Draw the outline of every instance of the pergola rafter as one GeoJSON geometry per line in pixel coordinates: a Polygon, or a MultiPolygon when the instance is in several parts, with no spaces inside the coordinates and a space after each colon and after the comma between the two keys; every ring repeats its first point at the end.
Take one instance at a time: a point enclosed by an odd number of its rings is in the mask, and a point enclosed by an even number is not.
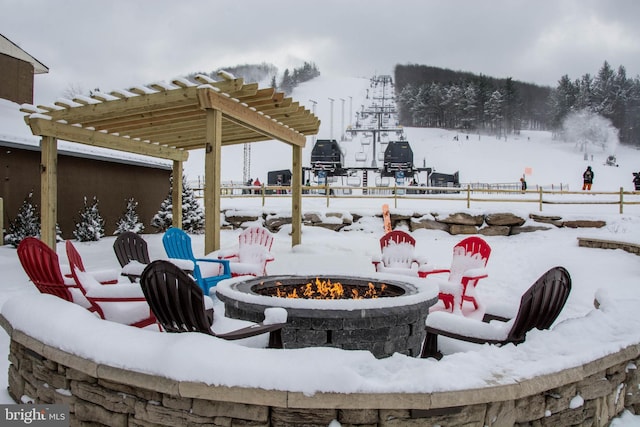
{"type": "MultiPolygon", "coordinates": [[[[246,84],[242,80],[221,71],[219,82],[202,75],[195,78],[200,84],[179,78],[169,83],[158,83],[105,93],[94,93],[89,97],[79,96],[71,100],[61,99],[50,105],[23,106],[21,110],[26,113],[25,120],[34,134],[42,137],[41,149],[42,153],[42,239],[51,246],[55,247],[57,150],[58,139],[164,159],[173,160],[174,177],[182,174],[182,163],[188,159],[188,150],[205,149],[205,217],[210,218],[205,220],[205,250],[209,252],[219,248],[219,219],[220,207],[220,146],[277,139],[292,146],[292,211],[293,215],[292,246],[301,243],[301,155],[307,136],[317,134],[321,122],[309,110],[272,88],[259,88],[257,83],[246,84]]],[[[181,179],[174,179],[173,226],[181,226],[181,179]]]]}

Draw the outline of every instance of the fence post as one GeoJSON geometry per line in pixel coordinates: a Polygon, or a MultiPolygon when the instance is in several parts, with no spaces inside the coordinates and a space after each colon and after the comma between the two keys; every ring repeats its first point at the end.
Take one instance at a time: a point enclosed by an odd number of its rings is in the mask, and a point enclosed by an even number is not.
{"type": "Polygon", "coordinates": [[[394,208],[397,208],[397,196],[398,192],[397,187],[397,181],[394,185],[394,208]]]}
{"type": "Polygon", "coordinates": [[[265,205],[265,185],[263,184],[261,184],[260,191],[261,192],[262,204],[263,208],[265,205]]]}
{"type": "Polygon", "coordinates": [[[467,207],[469,210],[470,206],[470,193],[471,189],[470,184],[467,184],[467,207]]]}
{"type": "Polygon", "coordinates": [[[330,204],[330,191],[328,179],[327,179],[325,183],[325,187],[326,203],[326,207],[328,208],[330,204]]]}
{"type": "Polygon", "coordinates": [[[542,212],[543,198],[543,190],[541,185],[539,188],[539,211],[542,212]]]}
{"type": "Polygon", "coordinates": [[[620,187],[620,206],[619,213],[622,214],[623,214],[623,187],[620,187]]]}

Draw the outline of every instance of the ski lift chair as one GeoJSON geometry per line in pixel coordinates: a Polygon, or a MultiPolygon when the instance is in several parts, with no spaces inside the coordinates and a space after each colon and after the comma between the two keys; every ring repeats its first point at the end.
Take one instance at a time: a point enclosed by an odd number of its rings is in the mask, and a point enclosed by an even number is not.
{"type": "Polygon", "coordinates": [[[447,269],[432,269],[426,266],[422,267],[418,274],[422,279],[434,274],[449,273],[448,279],[435,278],[440,289],[439,298],[444,304],[446,309],[454,311],[461,310],[464,301],[470,301],[477,310],[479,306],[476,298],[475,287],[480,279],[488,277],[486,266],[492,249],[487,242],[478,236],[472,236],[464,239],[454,246],[451,266],[447,269]]]}
{"type": "Polygon", "coordinates": [[[268,348],[283,348],[281,334],[281,329],[286,323],[286,311],[282,308],[271,308],[265,310],[265,321],[233,331],[224,333],[216,333],[212,331],[213,319],[213,305],[210,297],[203,294],[202,289],[190,276],[177,266],[167,261],[157,260],[152,262],[146,267],[141,276],[141,286],[145,296],[154,314],[166,332],[176,333],[185,332],[197,332],[228,340],[236,340],[269,333],[268,348]]]}
{"type": "Polygon", "coordinates": [[[209,258],[196,258],[193,253],[191,239],[187,233],[180,229],[171,227],[164,234],[162,239],[164,248],[167,254],[170,259],[184,260],[191,261],[192,267],[188,269],[193,270],[193,275],[196,281],[206,295],[209,295],[210,289],[215,286],[219,281],[232,277],[228,260],[215,259],[209,258]]]}
{"type": "Polygon", "coordinates": [[[246,229],[238,235],[238,247],[230,250],[222,250],[217,253],[219,259],[228,260],[232,277],[243,276],[241,275],[263,276],[267,274],[266,269],[268,263],[273,261],[274,258],[270,251],[273,243],[274,237],[266,228],[258,226],[254,226],[246,229]]]}
{"type": "Polygon", "coordinates": [[[471,318],[460,316],[447,312],[440,311],[429,314],[426,321],[426,334],[421,353],[421,358],[433,357],[439,360],[443,357],[438,348],[438,335],[458,340],[479,344],[505,345],[511,343],[516,345],[524,342],[527,333],[535,328],[542,330],[549,329],[559,315],[567,300],[571,289],[571,278],[567,270],[562,267],[554,267],[545,273],[522,295],[518,311],[514,319],[485,314],[482,322],[471,318]]]}
{"type": "Polygon", "coordinates": [[[415,239],[409,234],[401,230],[392,230],[380,238],[380,244],[381,254],[372,257],[372,264],[374,265],[376,272],[414,276],[418,276],[419,269],[426,264],[426,260],[415,255],[415,239]]]}

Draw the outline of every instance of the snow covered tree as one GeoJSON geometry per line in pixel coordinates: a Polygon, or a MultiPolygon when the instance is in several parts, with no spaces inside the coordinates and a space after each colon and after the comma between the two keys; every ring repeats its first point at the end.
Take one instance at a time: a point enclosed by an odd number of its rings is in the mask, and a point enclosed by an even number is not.
{"type": "Polygon", "coordinates": [[[99,212],[98,205],[98,201],[96,197],[93,198],[93,203],[89,205],[85,196],[84,199],[84,206],[80,213],[80,220],[76,224],[76,228],[73,233],[76,239],[81,242],[88,241],[97,241],[104,236],[104,221],[99,212]]]}
{"type": "Polygon", "coordinates": [[[39,238],[40,236],[40,221],[36,206],[33,204],[32,199],[33,193],[30,192],[19,209],[16,218],[9,224],[8,231],[5,237],[5,243],[10,244],[16,248],[24,238],[31,236],[39,238]]]}
{"type": "MultiPolygon", "coordinates": [[[[195,197],[194,191],[188,184],[184,175],[182,177],[182,228],[185,232],[192,233],[202,233],[204,230],[204,212],[201,206],[195,197]]],[[[163,231],[169,228],[172,224],[173,217],[172,212],[173,205],[172,198],[173,177],[171,177],[169,193],[161,204],[160,209],[154,216],[152,220],[151,225],[163,231]]]]}
{"type": "Polygon", "coordinates": [[[485,105],[484,109],[485,115],[489,121],[492,129],[498,137],[500,136],[503,128],[504,121],[503,108],[504,101],[504,97],[501,91],[497,90],[492,93],[490,98],[485,105]]]}
{"type": "Polygon", "coordinates": [[[198,234],[204,232],[204,224],[205,220],[204,215],[204,210],[196,198],[193,189],[188,184],[184,175],[183,174],[182,181],[182,228],[185,232],[198,234]]]}
{"type": "Polygon", "coordinates": [[[130,231],[137,233],[141,233],[144,231],[144,227],[143,223],[139,221],[139,216],[136,210],[138,203],[134,198],[128,199],[126,209],[122,216],[118,219],[116,225],[116,229],[113,235],[118,235],[124,232],[130,231]]]}

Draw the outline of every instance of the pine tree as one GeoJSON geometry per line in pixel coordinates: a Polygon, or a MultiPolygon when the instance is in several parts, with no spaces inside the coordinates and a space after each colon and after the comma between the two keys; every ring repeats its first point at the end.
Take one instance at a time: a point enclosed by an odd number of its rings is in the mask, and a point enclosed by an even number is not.
{"type": "Polygon", "coordinates": [[[31,236],[39,238],[40,236],[40,221],[36,207],[33,205],[32,200],[33,193],[30,192],[23,202],[23,203],[18,211],[16,218],[9,224],[8,233],[5,237],[5,243],[10,244],[16,248],[24,238],[31,236]]]}
{"type": "Polygon", "coordinates": [[[152,226],[157,228],[163,232],[167,230],[172,224],[173,217],[172,210],[172,196],[173,178],[172,174],[169,179],[170,179],[170,185],[169,192],[167,196],[161,203],[159,211],[153,216],[151,223],[152,226]]]}
{"type": "Polygon", "coordinates": [[[182,228],[185,232],[198,234],[204,232],[204,212],[200,204],[196,199],[194,191],[188,184],[184,175],[183,174],[182,181],[182,228]]]}
{"type": "MultiPolygon", "coordinates": [[[[194,191],[188,184],[184,175],[182,177],[182,228],[185,232],[192,233],[202,233],[204,230],[204,212],[201,206],[195,197],[194,191]]],[[[151,225],[162,231],[164,231],[171,227],[173,218],[172,213],[172,197],[173,177],[171,176],[169,193],[165,199],[161,204],[159,211],[155,214],[152,220],[151,225]]]]}
{"type": "Polygon", "coordinates": [[[137,233],[141,233],[144,231],[144,227],[143,223],[139,221],[139,216],[136,210],[138,203],[134,198],[130,198],[127,202],[127,206],[125,211],[116,224],[116,229],[113,235],[118,235],[125,232],[129,231],[137,233]]]}
{"type": "Polygon", "coordinates": [[[88,241],[97,241],[104,236],[104,221],[99,212],[98,205],[98,201],[96,197],[93,198],[93,203],[90,205],[87,204],[87,198],[84,196],[84,206],[80,213],[80,221],[76,224],[76,228],[73,233],[76,239],[81,242],[88,241]]]}

